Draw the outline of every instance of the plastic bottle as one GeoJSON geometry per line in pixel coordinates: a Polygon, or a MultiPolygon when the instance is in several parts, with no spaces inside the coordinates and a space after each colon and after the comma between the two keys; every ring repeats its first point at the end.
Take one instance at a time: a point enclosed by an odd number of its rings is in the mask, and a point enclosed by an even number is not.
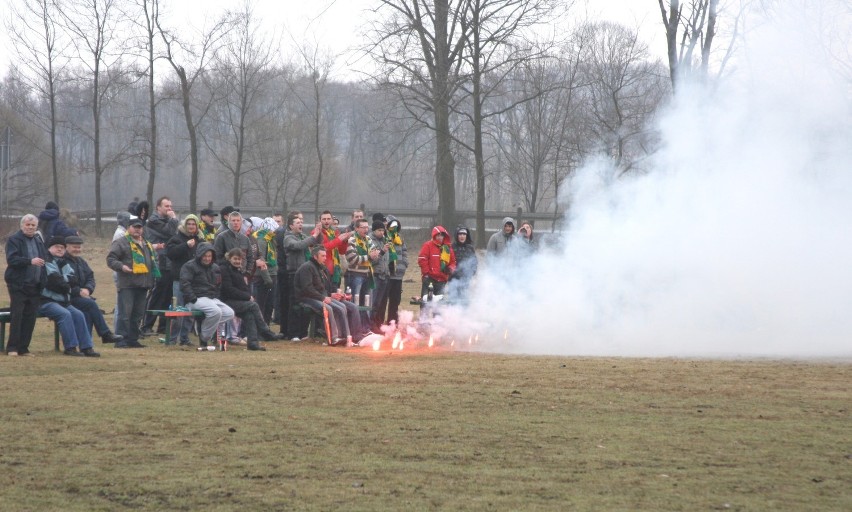
{"type": "Polygon", "coordinates": [[[433,283],[430,282],[428,286],[428,290],[427,301],[431,302],[433,300],[434,294],[434,288],[433,283]]]}

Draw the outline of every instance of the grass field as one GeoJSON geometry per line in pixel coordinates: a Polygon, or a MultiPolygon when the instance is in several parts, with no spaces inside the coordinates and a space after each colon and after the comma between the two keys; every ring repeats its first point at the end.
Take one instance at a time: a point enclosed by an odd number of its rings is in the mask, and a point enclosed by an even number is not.
{"type": "MultiPolygon", "coordinates": [[[[401,352],[330,348],[309,343],[269,342],[269,352],[202,353],[154,344],[143,350],[121,350],[98,344],[102,359],[70,358],[53,353],[49,322],[39,319],[34,358],[0,357],[0,416],[2,423],[0,510],[588,510],[852,510],[852,366],[847,362],[745,361],[508,356],[423,349],[401,352]]],[[[112,281],[101,264],[103,245],[94,243],[85,252],[98,273],[104,309],[111,310],[112,281]]]]}

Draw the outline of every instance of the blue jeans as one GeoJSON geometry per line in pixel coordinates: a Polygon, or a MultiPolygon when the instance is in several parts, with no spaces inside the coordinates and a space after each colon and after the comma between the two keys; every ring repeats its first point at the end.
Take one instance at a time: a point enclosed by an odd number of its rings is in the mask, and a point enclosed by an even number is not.
{"type": "Polygon", "coordinates": [[[352,301],[361,306],[362,302],[360,298],[362,294],[366,295],[370,294],[369,283],[370,277],[369,273],[349,272],[347,282],[346,281],[347,287],[351,288],[352,297],[352,301]]]}
{"type": "MultiPolygon", "coordinates": [[[[194,317],[188,317],[180,318],[181,317],[172,320],[172,331],[175,331],[175,323],[177,323],[178,336],[173,336],[170,338],[174,339],[179,338],[179,342],[184,345],[189,343],[189,332],[195,319],[194,317]]],[[[173,296],[176,300],[176,304],[179,306],[185,306],[183,296],[180,290],[180,281],[173,281],[173,296]]]]}
{"type": "Polygon", "coordinates": [[[103,337],[108,334],[110,330],[105,321],[103,314],[100,309],[97,302],[93,299],[86,297],[75,297],[71,299],[71,305],[79,310],[84,314],[86,321],[87,329],[91,336],[93,327],[99,336],[103,337]]]}
{"type": "Polygon", "coordinates": [[[92,348],[93,344],[85,316],[82,312],[73,306],[64,307],[58,303],[52,302],[46,302],[40,306],[38,313],[48,317],[56,323],[62,337],[64,346],[66,350],[78,347],[82,350],[92,348]]]}

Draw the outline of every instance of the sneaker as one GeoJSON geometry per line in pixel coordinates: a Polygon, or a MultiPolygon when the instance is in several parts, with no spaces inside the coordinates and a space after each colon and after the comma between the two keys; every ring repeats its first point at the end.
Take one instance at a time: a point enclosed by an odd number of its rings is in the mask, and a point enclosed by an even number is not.
{"type": "Polygon", "coordinates": [[[244,338],[238,338],[235,340],[229,340],[228,344],[232,345],[239,346],[247,346],[248,344],[247,338],[242,337],[244,338]]]}
{"type": "Polygon", "coordinates": [[[257,342],[252,342],[247,344],[247,350],[252,351],[267,351],[266,347],[265,347],[261,345],[257,342]]]}
{"type": "Polygon", "coordinates": [[[9,351],[11,352],[7,352],[7,356],[19,356],[19,353],[15,351],[9,351]]]}
{"type": "Polygon", "coordinates": [[[263,336],[263,340],[266,341],[275,341],[282,340],[286,338],[286,335],[278,333],[278,334],[275,333],[270,331],[270,332],[264,334],[263,336]]]}
{"type": "Polygon", "coordinates": [[[152,336],[156,334],[151,328],[144,328],[140,333],[140,337],[145,337],[152,336]]]}
{"type": "Polygon", "coordinates": [[[189,340],[184,340],[186,341],[181,341],[178,346],[191,347],[193,346],[193,343],[189,340]]]}
{"type": "Polygon", "coordinates": [[[336,346],[339,345],[343,344],[346,342],[346,338],[344,337],[335,337],[332,342],[332,345],[336,346]]]}
{"type": "Polygon", "coordinates": [[[297,342],[301,341],[301,338],[297,337],[294,337],[289,340],[292,342],[297,342]]]}
{"type": "Polygon", "coordinates": [[[73,348],[68,348],[63,351],[64,355],[69,356],[74,356],[79,357],[85,355],[81,352],[78,352],[76,347],[71,347],[73,348]]]}
{"type": "Polygon", "coordinates": [[[103,343],[115,343],[123,340],[125,338],[121,335],[117,335],[109,331],[101,337],[103,343]]]}
{"type": "Polygon", "coordinates": [[[82,351],[82,354],[86,357],[100,357],[100,354],[96,352],[93,348],[87,348],[82,351]]]}

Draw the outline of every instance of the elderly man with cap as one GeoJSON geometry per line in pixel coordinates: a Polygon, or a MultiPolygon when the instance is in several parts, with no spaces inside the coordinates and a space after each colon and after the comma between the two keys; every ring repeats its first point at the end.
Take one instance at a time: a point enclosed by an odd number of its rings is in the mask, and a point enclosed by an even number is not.
{"type": "Polygon", "coordinates": [[[84,314],[88,331],[91,335],[93,327],[101,338],[104,343],[113,343],[122,341],[123,337],[112,333],[106,323],[103,315],[93,295],[95,288],[95,280],[94,273],[82,255],[82,249],[83,239],[78,236],[70,236],[65,239],[66,245],[66,259],[73,271],[70,293],[72,305],[84,314]]]}
{"type": "Polygon", "coordinates": [[[77,284],[73,269],[64,256],[66,251],[65,238],[54,236],[47,242],[48,256],[45,262],[46,278],[46,283],[42,291],[43,302],[39,309],[38,313],[49,318],[55,322],[62,336],[65,355],[76,356],[98,357],[101,355],[94,351],[91,335],[85,316],[80,310],[71,305],[71,290],[77,284]]]}
{"type": "Polygon", "coordinates": [[[117,273],[117,286],[119,290],[119,315],[117,333],[123,336],[124,340],[115,343],[115,348],[141,348],[145,346],[137,341],[140,336],[140,325],[145,312],[147,293],[154,284],[154,280],[160,276],[156,253],[150,243],[143,238],[143,220],[138,218],[130,221],[127,234],[113,242],[106,259],[108,266],[117,273]]]}

